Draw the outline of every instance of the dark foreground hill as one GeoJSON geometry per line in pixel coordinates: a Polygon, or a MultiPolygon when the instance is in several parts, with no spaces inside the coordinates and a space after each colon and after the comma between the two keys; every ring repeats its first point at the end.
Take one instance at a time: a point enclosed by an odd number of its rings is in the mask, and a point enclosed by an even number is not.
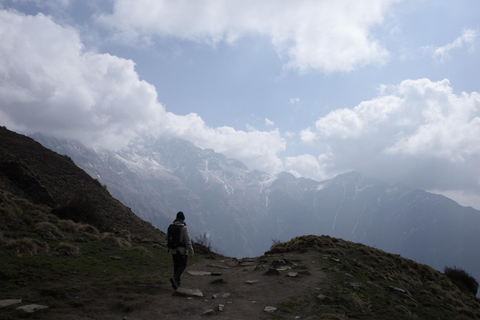
{"type": "MultiPolygon", "coordinates": [[[[0,127],[0,184],[2,200],[11,199],[16,197],[37,205],[41,205],[55,210],[53,213],[60,217],[74,220],[78,222],[87,222],[97,227],[100,231],[119,232],[123,230],[153,241],[163,241],[163,235],[149,223],[141,219],[116,199],[111,196],[107,189],[75,165],[70,158],[58,154],[44,147],[32,139],[0,127]]],[[[5,219],[10,218],[3,216],[1,222],[6,223],[5,219]]]]}
{"type": "Polygon", "coordinates": [[[445,275],[425,265],[363,245],[325,236],[302,236],[285,243],[276,243],[264,256],[248,259],[235,259],[215,254],[200,244],[195,245],[197,255],[189,260],[187,271],[202,271],[201,275],[185,273],[182,284],[186,287],[200,290],[203,296],[185,297],[172,289],[168,280],[171,273],[171,258],[165,251],[162,233],[134,215],[130,210],[111,197],[106,189],[79,169],[67,158],[45,149],[32,140],[0,127],[0,320],[21,318],[70,320],[87,319],[214,319],[402,319],[480,319],[480,302],[460,284],[455,284],[445,275]],[[47,307],[30,314],[17,308],[28,305],[47,307]]]}

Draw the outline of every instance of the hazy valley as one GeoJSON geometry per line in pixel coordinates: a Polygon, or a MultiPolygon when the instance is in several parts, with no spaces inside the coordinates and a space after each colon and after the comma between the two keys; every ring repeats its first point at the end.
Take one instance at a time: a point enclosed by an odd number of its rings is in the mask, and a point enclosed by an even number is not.
{"type": "Polygon", "coordinates": [[[211,150],[203,150],[184,140],[164,138],[140,141],[118,152],[88,149],[79,143],[36,135],[34,138],[48,148],[72,158],[81,168],[107,186],[109,191],[142,218],[161,230],[165,230],[176,211],[182,210],[187,213],[187,219],[191,232],[197,236],[207,234],[214,248],[224,254],[237,257],[258,256],[267,250],[273,241],[285,241],[297,236],[308,234],[327,235],[361,243],[409,258],[441,270],[447,265],[455,265],[470,271],[476,278],[480,278],[480,257],[477,253],[476,244],[480,242],[480,211],[461,206],[446,197],[399,185],[392,185],[367,177],[355,172],[346,173],[326,181],[297,178],[287,172],[274,176],[258,171],[251,171],[239,161],[228,158],[211,150]]]}

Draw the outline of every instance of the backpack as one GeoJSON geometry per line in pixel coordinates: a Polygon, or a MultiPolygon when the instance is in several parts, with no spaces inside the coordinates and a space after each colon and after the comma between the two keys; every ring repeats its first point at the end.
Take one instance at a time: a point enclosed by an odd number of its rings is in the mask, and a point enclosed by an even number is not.
{"type": "Polygon", "coordinates": [[[185,247],[185,243],[184,242],[180,242],[180,239],[181,231],[184,226],[180,225],[172,224],[168,227],[168,242],[167,246],[171,249],[175,249],[179,247],[185,247]]]}

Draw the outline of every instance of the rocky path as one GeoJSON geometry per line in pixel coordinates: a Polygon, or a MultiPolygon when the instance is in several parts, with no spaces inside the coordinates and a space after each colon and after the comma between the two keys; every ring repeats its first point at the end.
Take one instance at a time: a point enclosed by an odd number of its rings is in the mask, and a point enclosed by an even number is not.
{"type": "MultiPolygon", "coordinates": [[[[301,297],[305,295],[320,294],[322,281],[326,276],[321,270],[319,255],[312,253],[304,254],[291,254],[239,260],[233,259],[211,260],[206,259],[199,263],[188,267],[182,279],[182,289],[175,292],[166,278],[157,295],[151,297],[151,303],[143,308],[135,309],[125,316],[129,320],[152,319],[204,319],[208,318],[229,319],[254,319],[269,318],[269,312],[276,312],[279,304],[288,300],[293,297],[301,297]],[[181,291],[185,289],[198,289],[203,296],[191,295],[181,291]]],[[[294,320],[296,315],[291,315],[294,320]]]]}
{"type": "MultiPolygon", "coordinates": [[[[281,319],[301,319],[302,315],[291,313],[282,313],[280,305],[295,298],[300,299],[321,296],[323,281],[326,276],[322,269],[322,257],[317,251],[302,253],[290,253],[266,256],[250,259],[219,258],[215,259],[195,259],[196,263],[189,263],[182,279],[182,287],[175,291],[172,287],[168,277],[163,277],[155,284],[124,283],[112,289],[99,287],[89,292],[80,291],[77,298],[78,303],[70,310],[75,313],[62,314],[47,306],[40,306],[51,310],[45,315],[50,320],[78,320],[82,319],[115,320],[143,320],[172,319],[179,320],[202,319],[268,319],[281,313],[281,319]]],[[[18,300],[3,300],[5,305],[16,304],[20,305],[18,300]]],[[[39,310],[38,306],[29,306],[32,312],[39,310]]],[[[37,314],[36,318],[43,319],[41,314],[37,314]]]]}

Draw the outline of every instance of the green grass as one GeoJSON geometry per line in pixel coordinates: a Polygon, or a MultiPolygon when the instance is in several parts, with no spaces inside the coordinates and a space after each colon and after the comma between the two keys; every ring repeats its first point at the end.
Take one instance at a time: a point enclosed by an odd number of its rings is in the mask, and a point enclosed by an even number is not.
{"type": "MultiPolygon", "coordinates": [[[[150,256],[143,255],[140,251],[132,249],[127,250],[116,248],[101,241],[95,241],[86,243],[75,243],[80,249],[80,254],[76,256],[60,256],[43,254],[18,256],[13,249],[1,248],[0,253],[0,299],[9,299],[16,298],[23,299],[25,303],[45,304],[52,308],[62,308],[81,307],[84,303],[76,301],[75,297],[88,290],[111,289],[132,285],[155,285],[163,278],[167,277],[171,270],[171,257],[162,249],[149,246],[150,256]]],[[[0,319],[12,319],[18,312],[12,307],[3,309],[0,315],[0,319]]]]}
{"type": "Polygon", "coordinates": [[[319,292],[314,290],[306,291],[305,296],[292,299],[281,304],[278,313],[270,317],[274,319],[290,319],[292,315],[299,316],[303,319],[480,319],[480,300],[467,292],[462,291],[457,287],[443,274],[425,265],[363,245],[328,237],[318,237],[307,236],[294,239],[288,243],[280,244],[272,250],[288,252],[292,251],[305,252],[306,248],[322,253],[318,263],[327,275],[327,279],[320,285],[325,299],[318,299],[319,292]],[[393,288],[400,288],[406,292],[402,292],[393,288]]]}

